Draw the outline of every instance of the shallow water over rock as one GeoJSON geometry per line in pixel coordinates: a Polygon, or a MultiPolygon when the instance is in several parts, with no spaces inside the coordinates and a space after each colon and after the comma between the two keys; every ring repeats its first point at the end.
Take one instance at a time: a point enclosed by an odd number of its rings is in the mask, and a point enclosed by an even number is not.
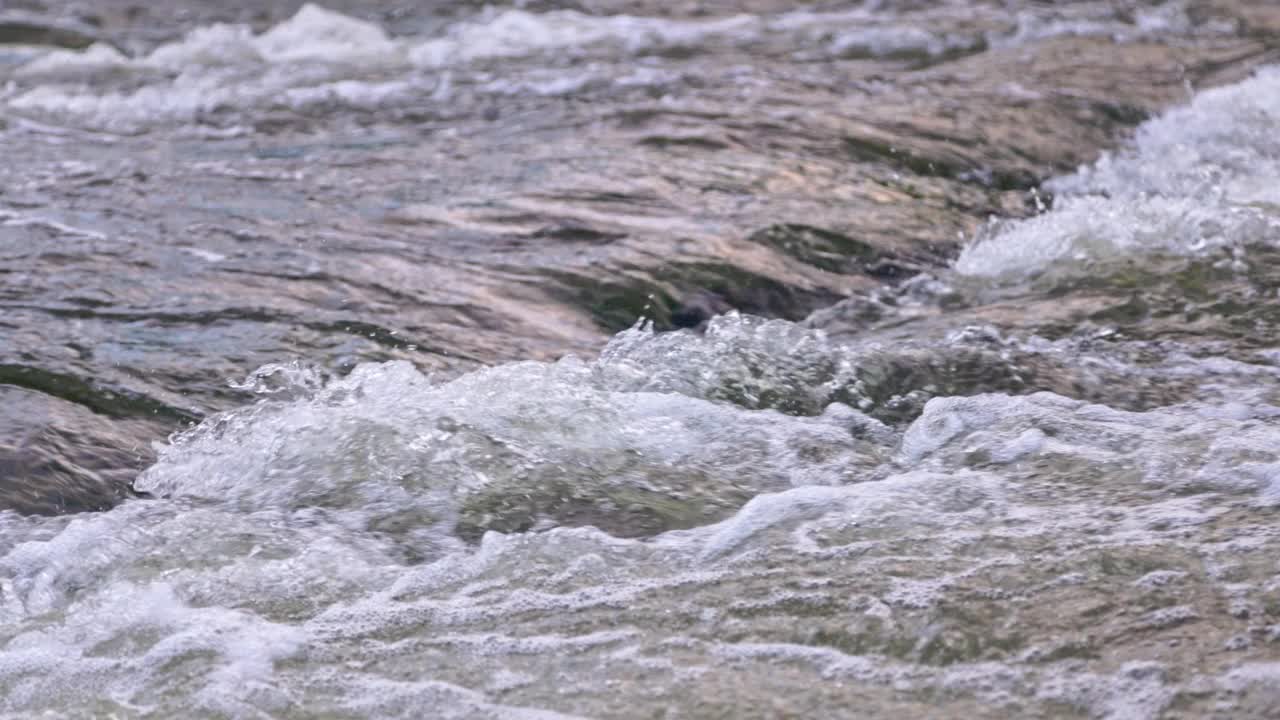
{"type": "Polygon", "coordinates": [[[1269,718],[1280,705],[1280,382],[1280,275],[1280,74],[1273,70],[1280,20],[1265,2],[1019,3],[525,3],[518,7],[203,3],[142,9],[112,0],[87,11],[32,2],[0,14],[0,257],[0,714],[90,717],[919,717],[1269,718]]]}

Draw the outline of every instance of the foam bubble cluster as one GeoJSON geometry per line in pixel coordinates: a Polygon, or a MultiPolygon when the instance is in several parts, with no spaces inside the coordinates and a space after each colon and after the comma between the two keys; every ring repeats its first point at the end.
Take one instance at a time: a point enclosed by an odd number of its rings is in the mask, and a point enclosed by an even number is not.
{"type": "MultiPolygon", "coordinates": [[[[0,714],[13,716],[384,717],[514,718],[805,715],[845,708],[862,716],[1083,716],[1120,719],[1192,716],[1270,717],[1277,706],[1280,558],[1280,356],[1269,343],[1280,283],[1258,260],[1274,241],[1279,74],[1270,70],[1143,125],[1132,147],[1054,183],[1056,206],[1037,218],[997,229],[965,251],[952,272],[842,305],[861,323],[850,338],[816,329],[840,321],[841,307],[815,314],[805,325],[725,314],[698,332],[657,333],[642,324],[615,337],[597,358],[515,363],[436,378],[405,362],[360,365],[338,378],[297,363],[266,366],[236,385],[258,401],[214,416],[168,442],[136,485],[150,495],[99,513],[42,518],[0,512],[0,714]],[[1023,301],[1047,312],[1078,302],[1089,315],[1067,332],[1033,316],[1003,330],[992,324],[1023,301]],[[1172,317],[1180,328],[1208,317],[1199,337],[1137,337],[1124,322],[1172,317]],[[1168,262],[1176,306],[1157,307],[1156,257],[1168,262]],[[1119,308],[1069,291],[1076,287],[1127,295],[1119,308]]],[[[432,73],[522,57],[637,57],[717,42],[752,48],[779,33],[837,55],[953,52],[970,46],[964,33],[875,32],[873,11],[673,20],[488,10],[426,41],[393,38],[378,27],[310,6],[262,35],[237,26],[208,27],[136,59],[102,46],[32,59],[4,101],[18,110],[63,112],[124,128],[241,105],[320,102],[384,103],[439,90],[432,73]]],[[[1181,28],[1181,16],[1162,5],[1139,10],[1140,25],[1181,28]]],[[[1027,34],[1056,31],[1019,21],[1027,34]]]]}
{"type": "Polygon", "coordinates": [[[1206,255],[1226,249],[1242,251],[1253,245],[1275,246],[1280,234],[1279,200],[1274,180],[1280,173],[1280,142],[1274,130],[1280,123],[1280,71],[1270,67],[1238,85],[1206,91],[1187,105],[1141,125],[1132,146],[1047,185],[1058,196],[1053,210],[1026,221],[994,225],[963,251],[954,266],[958,273],[1013,284],[1046,275],[1082,275],[1142,257],[1206,255]]]}
{"type": "MultiPolygon", "coordinates": [[[[520,87],[525,92],[561,95],[599,84],[629,86],[619,72],[591,74],[563,64],[565,59],[627,62],[633,58],[695,53],[711,47],[820,59],[853,58],[928,59],[1060,35],[1109,34],[1119,39],[1141,39],[1140,27],[1111,18],[1084,21],[1035,16],[1006,17],[980,9],[976,25],[972,10],[938,10],[955,16],[954,30],[943,32],[912,21],[911,13],[884,13],[871,8],[822,12],[800,10],[770,15],[737,14],[701,19],[680,19],[622,15],[593,15],[573,10],[533,12],[518,8],[486,9],[428,39],[392,37],[379,26],[307,3],[291,18],[258,35],[245,25],[221,24],[194,29],[187,36],[132,59],[104,42],[81,51],[57,50],[36,57],[13,72],[19,87],[5,103],[16,111],[72,120],[95,129],[135,133],[158,125],[206,122],[218,114],[253,108],[307,112],[315,109],[382,110],[425,102],[447,103],[453,90],[452,71],[498,67],[497,80],[477,84],[501,95],[520,87]]],[[[1164,34],[1196,30],[1164,26],[1164,34]]]]}

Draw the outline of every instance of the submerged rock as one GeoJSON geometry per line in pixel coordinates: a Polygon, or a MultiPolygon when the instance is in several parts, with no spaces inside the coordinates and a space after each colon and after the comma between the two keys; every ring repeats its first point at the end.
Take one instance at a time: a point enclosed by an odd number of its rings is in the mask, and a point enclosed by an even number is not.
{"type": "Polygon", "coordinates": [[[80,405],[30,390],[0,384],[0,402],[6,410],[0,418],[0,509],[28,514],[55,515],[61,513],[106,510],[126,499],[139,496],[131,487],[137,474],[154,461],[155,453],[146,441],[166,426],[154,420],[111,420],[95,415],[80,405]]]}
{"type": "Polygon", "coordinates": [[[73,49],[82,49],[103,41],[100,32],[91,26],[84,24],[65,21],[51,21],[40,16],[9,11],[0,11],[0,44],[45,45],[73,49]]]}
{"type": "Polygon", "coordinates": [[[1,72],[0,277],[0,547],[0,714],[403,717],[1071,716],[1152,720],[1174,714],[1269,718],[1277,679],[1280,464],[1280,358],[1275,349],[1276,82],[1273,70],[1160,113],[1201,86],[1237,79],[1271,56],[1265,11],[1238,2],[918,3],[799,10],[772,0],[634,6],[463,8],[441,27],[333,9],[220,0],[189,8],[197,28],[165,22],[183,3],[148,10],[160,36],[127,30],[139,53],[45,51],[1,72]],[[1130,148],[1031,191],[1127,135],[1130,148]],[[201,416],[202,422],[158,445],[146,443],[201,416]]]}

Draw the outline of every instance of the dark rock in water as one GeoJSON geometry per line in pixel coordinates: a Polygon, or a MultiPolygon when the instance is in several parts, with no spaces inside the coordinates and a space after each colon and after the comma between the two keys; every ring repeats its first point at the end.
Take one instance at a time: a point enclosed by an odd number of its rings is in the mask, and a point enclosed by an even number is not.
{"type": "Polygon", "coordinates": [[[671,314],[671,324],[677,328],[702,329],[711,318],[734,309],[725,299],[714,293],[702,291],[693,293],[683,298],[671,314]]]}
{"type": "Polygon", "coordinates": [[[162,438],[163,424],[145,420],[110,420],[89,411],[82,406],[32,391],[0,384],[0,403],[6,410],[0,417],[0,511],[11,510],[26,514],[55,514],[107,509],[126,499],[140,496],[131,487],[137,472],[155,460],[149,441],[162,438]]]}
{"type": "Polygon", "coordinates": [[[854,272],[861,264],[873,259],[878,254],[873,246],[841,233],[801,224],[785,223],[770,226],[751,235],[749,239],[777,249],[801,261],[831,272],[854,272]]]}
{"type": "Polygon", "coordinates": [[[37,442],[44,446],[21,446],[0,445],[0,509],[16,511],[25,514],[53,515],[71,512],[107,510],[123,500],[138,495],[132,490],[128,473],[116,473],[117,477],[95,473],[69,463],[60,454],[75,447],[75,441],[67,442],[62,438],[41,438],[37,442]]]}
{"type": "Polygon", "coordinates": [[[65,21],[54,21],[33,15],[11,12],[0,12],[0,44],[48,45],[72,49],[81,49],[103,40],[101,34],[93,27],[85,24],[65,21]]]}

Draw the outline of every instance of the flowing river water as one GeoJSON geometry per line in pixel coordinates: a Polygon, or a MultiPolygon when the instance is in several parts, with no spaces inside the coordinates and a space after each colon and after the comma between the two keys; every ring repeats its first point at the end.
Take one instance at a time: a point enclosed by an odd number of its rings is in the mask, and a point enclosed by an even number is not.
{"type": "Polygon", "coordinates": [[[1266,0],[739,2],[330,3],[4,1],[0,6],[0,712],[4,717],[423,718],[1081,717],[1130,718],[1280,718],[1280,67],[1280,10],[1266,0]]]}

